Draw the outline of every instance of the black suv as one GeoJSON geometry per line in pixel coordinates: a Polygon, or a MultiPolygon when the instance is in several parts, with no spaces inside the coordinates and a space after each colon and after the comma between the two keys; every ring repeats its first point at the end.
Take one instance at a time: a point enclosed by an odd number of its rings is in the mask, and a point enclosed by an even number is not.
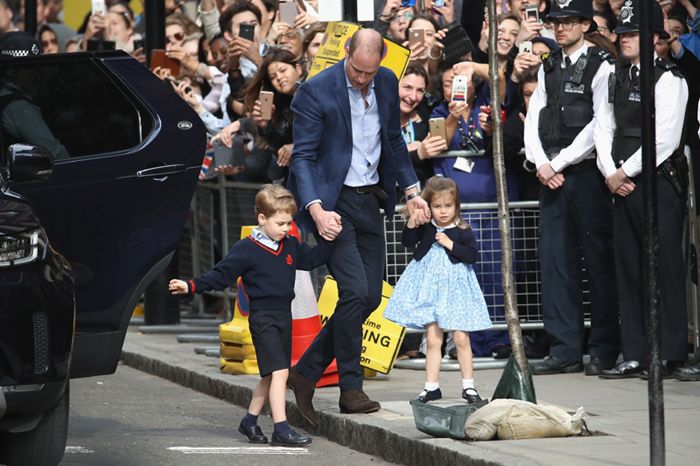
{"type": "Polygon", "coordinates": [[[150,281],[168,265],[180,237],[205,150],[205,130],[196,114],[169,88],[138,62],[121,52],[54,55],[0,61],[0,114],[2,118],[0,170],[0,464],[58,464],[65,448],[69,407],[69,379],[115,372],[131,313],[150,281]]]}

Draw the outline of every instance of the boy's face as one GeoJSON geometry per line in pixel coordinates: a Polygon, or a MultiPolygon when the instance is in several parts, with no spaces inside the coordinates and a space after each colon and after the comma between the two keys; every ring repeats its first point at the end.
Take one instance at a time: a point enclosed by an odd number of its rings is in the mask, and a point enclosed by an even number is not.
{"type": "Polygon", "coordinates": [[[289,213],[279,212],[269,217],[262,214],[258,214],[258,224],[263,233],[271,239],[275,241],[280,241],[286,237],[290,230],[293,218],[289,213]]]}

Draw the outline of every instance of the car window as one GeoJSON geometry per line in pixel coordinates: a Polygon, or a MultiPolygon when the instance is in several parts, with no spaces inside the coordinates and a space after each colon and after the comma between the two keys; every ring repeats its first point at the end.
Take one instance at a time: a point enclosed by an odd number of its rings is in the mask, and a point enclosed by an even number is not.
{"type": "MultiPolygon", "coordinates": [[[[71,56],[63,60],[41,61],[33,60],[0,69],[0,95],[13,94],[13,115],[27,114],[23,110],[28,109],[32,120],[42,119],[43,122],[32,121],[29,127],[34,128],[37,122],[41,135],[32,134],[30,130],[23,130],[27,122],[16,123],[18,135],[14,135],[14,142],[22,142],[44,146],[59,159],[98,155],[128,150],[138,145],[150,132],[154,125],[152,116],[139,101],[128,95],[101,67],[99,63],[88,56],[82,57],[71,56]],[[46,136],[43,123],[52,134],[46,136]]],[[[3,127],[8,128],[8,111],[3,113],[3,127]]]]}

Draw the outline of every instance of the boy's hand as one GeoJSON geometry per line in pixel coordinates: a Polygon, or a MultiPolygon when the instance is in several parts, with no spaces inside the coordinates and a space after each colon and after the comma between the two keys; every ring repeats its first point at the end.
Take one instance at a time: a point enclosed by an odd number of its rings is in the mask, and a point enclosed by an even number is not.
{"type": "Polygon", "coordinates": [[[436,241],[441,245],[447,249],[451,251],[453,246],[453,241],[443,232],[438,232],[435,237],[436,241]]]}
{"type": "Polygon", "coordinates": [[[169,283],[169,290],[173,295],[184,294],[188,294],[188,286],[186,282],[182,280],[176,279],[172,279],[169,283]]]}

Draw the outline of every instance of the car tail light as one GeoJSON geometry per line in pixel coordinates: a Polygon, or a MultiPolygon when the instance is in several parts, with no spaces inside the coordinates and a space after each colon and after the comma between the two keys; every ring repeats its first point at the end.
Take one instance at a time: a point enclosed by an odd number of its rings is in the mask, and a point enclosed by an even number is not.
{"type": "Polygon", "coordinates": [[[0,236],[0,267],[8,267],[28,263],[33,261],[44,254],[46,243],[45,238],[41,230],[35,230],[30,232],[10,235],[0,236]]]}

